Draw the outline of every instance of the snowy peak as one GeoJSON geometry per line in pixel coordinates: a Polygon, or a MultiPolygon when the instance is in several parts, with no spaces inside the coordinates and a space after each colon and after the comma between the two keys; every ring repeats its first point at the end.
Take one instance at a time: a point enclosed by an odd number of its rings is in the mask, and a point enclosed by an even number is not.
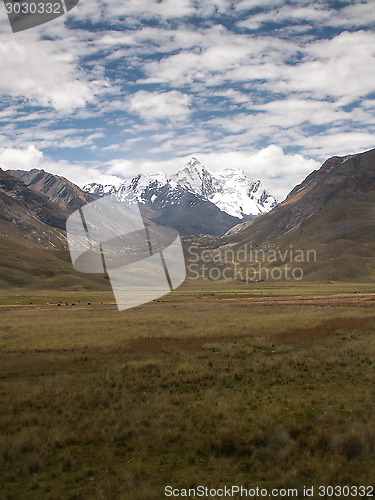
{"type": "Polygon", "coordinates": [[[150,187],[159,188],[167,184],[169,181],[166,175],[162,173],[157,173],[149,175],[145,174],[139,174],[133,178],[130,184],[131,189],[135,191],[135,190],[139,191],[150,188],[150,187]]]}
{"type": "Polygon", "coordinates": [[[174,175],[167,177],[164,173],[146,174],[138,174],[129,182],[125,182],[117,186],[104,186],[94,183],[84,187],[85,191],[98,196],[109,194],[113,195],[121,201],[130,203],[137,202],[162,206],[175,205],[179,203],[184,193],[189,193],[214,204],[222,211],[240,219],[246,216],[256,216],[267,212],[277,205],[277,201],[259,180],[250,181],[242,170],[234,169],[227,169],[219,173],[212,173],[196,158],[192,158],[187,164],[174,175]]]}
{"type": "Polygon", "coordinates": [[[212,173],[195,158],[192,158],[184,168],[177,172],[172,178],[180,185],[189,191],[204,197],[215,204],[223,211],[231,215],[241,219],[245,216],[254,215],[259,215],[268,211],[278,204],[276,199],[269,193],[260,180],[250,181],[242,170],[228,168],[220,173],[212,173]]]}
{"type": "Polygon", "coordinates": [[[217,190],[211,200],[222,210],[232,215],[241,219],[246,215],[259,215],[267,212],[274,207],[277,203],[276,199],[269,193],[260,181],[249,181],[243,172],[239,171],[231,171],[229,176],[227,171],[220,177],[217,190]]]}
{"type": "Polygon", "coordinates": [[[192,158],[189,162],[188,162],[186,166],[195,167],[193,166],[198,166],[203,167],[203,166],[199,160],[197,158],[193,157],[192,158]]]}
{"type": "Polygon", "coordinates": [[[83,191],[90,194],[97,196],[102,196],[106,195],[111,194],[115,191],[116,187],[112,185],[104,185],[94,182],[89,184],[88,184],[83,187],[83,191]]]}
{"type": "Polygon", "coordinates": [[[209,198],[214,192],[212,174],[196,158],[192,158],[183,169],[180,170],[170,178],[189,191],[204,197],[209,198]]]}

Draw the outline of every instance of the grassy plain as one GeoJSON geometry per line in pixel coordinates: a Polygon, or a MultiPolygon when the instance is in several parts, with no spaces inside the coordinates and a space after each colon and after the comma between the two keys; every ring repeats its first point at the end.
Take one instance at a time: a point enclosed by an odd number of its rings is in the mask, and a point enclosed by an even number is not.
{"type": "Polygon", "coordinates": [[[188,283],[172,294],[155,302],[121,313],[117,312],[111,292],[70,292],[9,290],[0,294],[0,498],[17,500],[64,499],[103,499],[158,500],[164,497],[164,487],[169,484],[179,488],[193,487],[201,484],[214,487],[234,484],[272,488],[330,485],[372,485],[375,474],[375,284],[255,284],[202,282],[188,283]]]}

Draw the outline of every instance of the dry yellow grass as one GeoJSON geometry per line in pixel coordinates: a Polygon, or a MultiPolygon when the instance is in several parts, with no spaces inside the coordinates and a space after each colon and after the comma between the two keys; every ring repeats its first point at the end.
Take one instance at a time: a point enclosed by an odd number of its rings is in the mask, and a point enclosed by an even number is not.
{"type": "Polygon", "coordinates": [[[190,285],[158,302],[124,313],[116,312],[111,294],[23,295],[2,297],[0,313],[0,498],[20,500],[61,499],[99,499],[160,500],[166,483],[178,486],[238,484],[271,488],[326,484],[370,484],[375,476],[375,429],[373,401],[375,394],[375,303],[371,300],[372,287],[328,286],[285,289],[261,286],[251,290],[226,285],[216,291],[212,284],[201,283],[196,290],[190,285]],[[265,300],[263,304],[250,302],[257,297],[265,300]],[[348,302],[348,295],[359,299],[348,302]]]}

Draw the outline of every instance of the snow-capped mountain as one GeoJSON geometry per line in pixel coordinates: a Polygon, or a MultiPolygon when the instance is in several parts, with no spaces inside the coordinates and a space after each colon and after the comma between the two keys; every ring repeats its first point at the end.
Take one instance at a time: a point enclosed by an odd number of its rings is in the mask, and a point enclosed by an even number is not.
{"type": "Polygon", "coordinates": [[[113,185],[103,185],[99,183],[94,182],[84,186],[83,191],[92,195],[100,197],[106,195],[115,194],[117,188],[113,185]]]}
{"type": "MultiPolygon", "coordinates": [[[[213,174],[195,158],[192,158],[185,167],[169,177],[162,173],[158,173],[150,175],[139,174],[130,181],[126,181],[117,186],[105,186],[95,183],[90,184],[84,187],[84,191],[97,196],[102,196],[109,193],[122,201],[131,203],[136,202],[152,204],[157,208],[180,204],[183,197],[188,193],[195,195],[197,199],[211,202],[223,212],[236,218],[241,219],[259,215],[267,212],[277,205],[276,199],[269,193],[260,180],[250,181],[242,171],[233,169],[227,169],[220,173],[213,174]]],[[[198,203],[191,197],[190,204],[198,203]]]]}
{"type": "Polygon", "coordinates": [[[129,181],[125,181],[117,186],[105,186],[95,183],[86,185],[83,189],[84,191],[97,196],[103,196],[107,194],[113,195],[121,202],[133,203],[137,202],[143,204],[150,203],[156,206],[162,207],[168,205],[178,204],[181,200],[181,197],[188,192],[185,188],[172,180],[162,173],[150,174],[139,174],[129,181]]]}
{"type": "Polygon", "coordinates": [[[196,158],[192,158],[183,169],[180,170],[175,174],[171,176],[172,180],[189,191],[199,195],[207,199],[210,199],[216,191],[214,186],[215,182],[215,179],[205,166],[202,165],[196,158]]]}
{"type": "Polygon", "coordinates": [[[276,199],[269,193],[260,180],[250,181],[242,171],[234,169],[227,169],[220,173],[213,174],[194,157],[189,163],[172,177],[177,183],[183,186],[190,191],[200,195],[211,201],[223,211],[233,216],[241,219],[246,215],[259,215],[268,211],[278,204],[276,199]]]}
{"type": "Polygon", "coordinates": [[[277,201],[267,190],[260,180],[253,181],[249,181],[243,172],[228,169],[218,176],[218,184],[216,193],[212,196],[211,201],[217,205],[222,210],[241,219],[245,215],[259,215],[267,212],[277,205],[277,201]]]}

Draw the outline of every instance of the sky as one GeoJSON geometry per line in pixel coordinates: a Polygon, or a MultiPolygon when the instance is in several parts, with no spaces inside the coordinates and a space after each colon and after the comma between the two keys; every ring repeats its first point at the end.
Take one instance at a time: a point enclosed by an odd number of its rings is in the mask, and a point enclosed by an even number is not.
{"type": "Polygon", "coordinates": [[[193,155],[214,172],[229,168],[241,169],[252,179],[260,179],[279,200],[330,156],[342,156],[375,148],[375,0],[119,0],[80,0],[79,5],[68,14],[36,28],[13,34],[9,25],[4,6],[0,4],[0,167],[4,169],[42,169],[66,177],[81,186],[89,182],[116,183],[140,173],[177,172],[193,155]]]}

